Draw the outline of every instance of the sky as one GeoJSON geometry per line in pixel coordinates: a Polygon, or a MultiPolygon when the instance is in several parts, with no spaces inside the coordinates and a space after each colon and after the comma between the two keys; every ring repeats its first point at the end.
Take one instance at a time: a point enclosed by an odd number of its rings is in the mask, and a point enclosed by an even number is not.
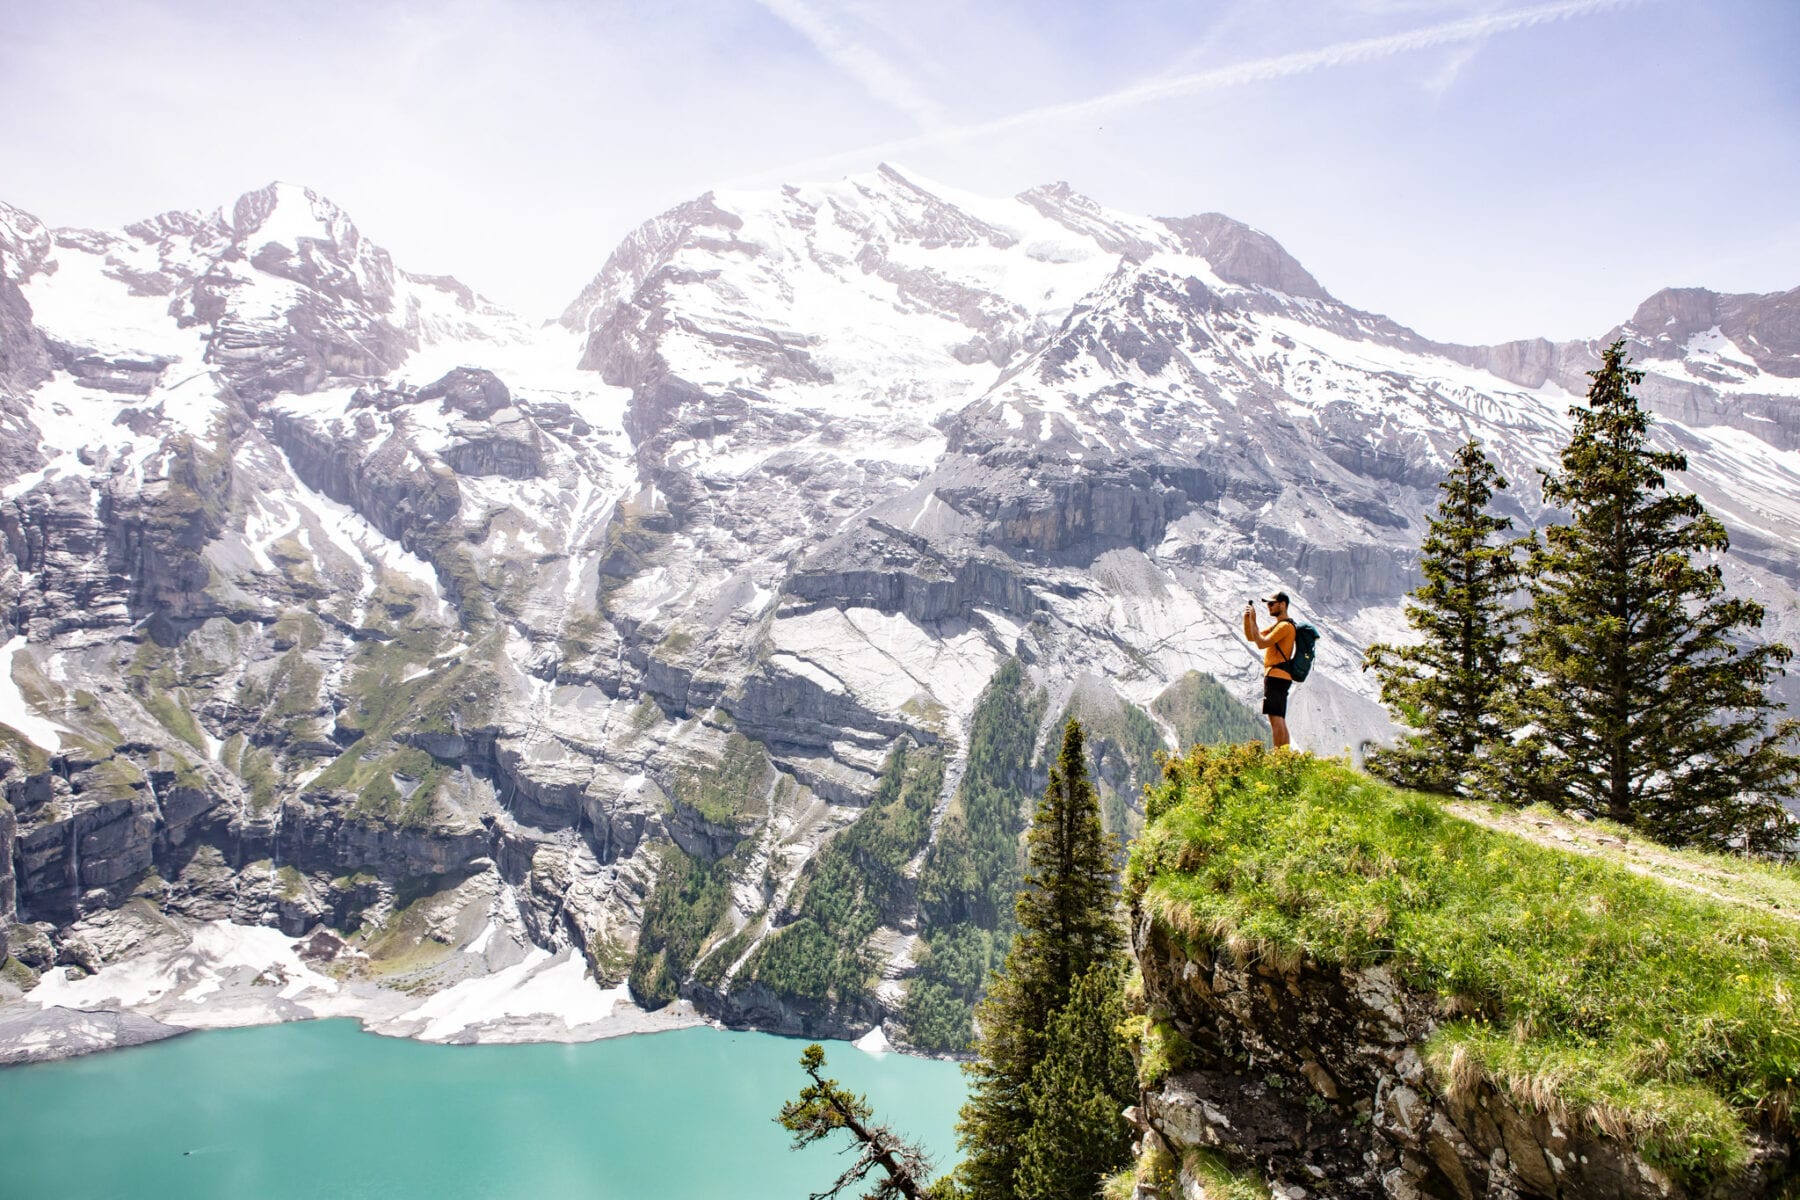
{"type": "Polygon", "coordinates": [[[1153,216],[1220,211],[1272,234],[1339,298],[1452,342],[1601,336],[1665,285],[1766,293],[1800,285],[1800,1],[1786,0],[835,0],[0,0],[0,198],[54,225],[113,227],[169,209],[215,209],[276,178],[327,194],[408,271],[451,275],[532,318],[558,314],[635,225],[710,188],[763,188],[867,172],[883,161],[965,190],[1001,196],[1058,179],[1112,207],[1153,216]]]}

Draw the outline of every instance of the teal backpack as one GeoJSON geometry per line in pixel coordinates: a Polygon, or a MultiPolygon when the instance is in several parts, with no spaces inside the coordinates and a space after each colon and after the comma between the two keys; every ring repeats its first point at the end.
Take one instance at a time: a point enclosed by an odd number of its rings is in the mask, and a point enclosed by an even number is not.
{"type": "Polygon", "coordinates": [[[1316,645],[1321,634],[1312,623],[1295,623],[1295,646],[1293,655],[1280,665],[1297,683],[1307,679],[1314,662],[1316,645]]]}

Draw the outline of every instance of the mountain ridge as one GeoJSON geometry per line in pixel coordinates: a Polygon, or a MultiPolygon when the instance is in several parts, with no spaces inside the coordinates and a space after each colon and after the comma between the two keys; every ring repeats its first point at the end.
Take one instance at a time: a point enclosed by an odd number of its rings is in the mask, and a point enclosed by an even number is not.
{"type": "MultiPolygon", "coordinates": [[[[1134,827],[1146,729],[1170,743],[1199,678],[1251,700],[1259,668],[1235,632],[1243,598],[1282,585],[1332,632],[1294,713],[1300,744],[1333,754],[1390,731],[1359,661],[1364,644],[1397,635],[1423,521],[1450,451],[1476,435],[1517,482],[1552,466],[1599,342],[1451,347],[1338,301],[1268,235],[1216,214],[1162,220],[1115,211],[1060,184],[980,198],[886,166],[839,182],[706,194],[641,225],[554,322],[528,323],[447,276],[411,275],[317,192],[275,183],[211,214],[164,214],[114,232],[59,229],[0,205],[0,602],[13,638],[0,691],[3,779],[15,822],[0,903],[34,969],[130,962],[143,938],[127,902],[146,898],[171,920],[270,923],[295,936],[326,928],[379,947],[410,921],[429,927],[401,978],[422,992],[466,986],[508,955],[574,955],[610,986],[635,962],[677,963],[676,992],[705,1011],[809,1033],[903,1026],[907,991],[930,957],[906,888],[885,892],[877,928],[819,929],[808,866],[875,802],[900,742],[945,760],[930,836],[962,802],[979,701],[1015,659],[1046,723],[1072,705],[1117,715],[1114,742],[1096,738],[1122,832],[1134,827]],[[813,994],[760,950],[799,930],[835,962],[874,961],[867,995],[813,994]]],[[[1691,456],[1685,477],[1734,532],[1727,579],[1769,597],[1772,635],[1800,633],[1800,462],[1788,333],[1800,296],[1671,295],[1626,321],[1663,439],[1691,456]]],[[[1505,500],[1522,524],[1554,518],[1523,486],[1505,500]]],[[[915,885],[929,847],[904,858],[915,885]]]]}

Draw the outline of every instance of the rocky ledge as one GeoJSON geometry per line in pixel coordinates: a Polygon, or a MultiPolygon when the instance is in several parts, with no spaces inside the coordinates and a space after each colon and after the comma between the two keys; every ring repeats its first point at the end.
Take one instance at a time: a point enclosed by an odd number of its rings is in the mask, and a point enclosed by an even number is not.
{"type": "Polygon", "coordinates": [[[1611,1200],[1792,1196],[1800,1168],[1791,1104],[1800,878],[1792,869],[1646,846],[1627,831],[1504,806],[1452,805],[1386,788],[1342,765],[1287,752],[1199,755],[1173,762],[1131,866],[1132,942],[1142,981],[1133,987],[1142,1096],[1130,1111],[1140,1153],[1131,1183],[1139,1200],[1253,1195],[1354,1200],[1611,1200]]]}
{"type": "MultiPolygon", "coordinates": [[[[1536,1107],[1479,1075],[1465,1079],[1433,1070],[1421,1052],[1447,1014],[1436,996],[1402,986],[1386,967],[1346,970],[1307,961],[1291,964],[1241,960],[1224,947],[1185,947],[1153,918],[1140,917],[1134,936],[1150,1011],[1168,1027],[1157,1034],[1193,1046],[1190,1063],[1147,1090],[1134,1118],[1144,1137],[1184,1163],[1196,1148],[1254,1164],[1285,1197],[1389,1197],[1393,1200],[1461,1200],[1539,1197],[1598,1200],[1696,1195],[1751,1196],[1760,1190],[1684,1190],[1631,1144],[1549,1107],[1536,1107]]],[[[1183,1195],[1208,1194],[1192,1169],[1183,1195]]]]}

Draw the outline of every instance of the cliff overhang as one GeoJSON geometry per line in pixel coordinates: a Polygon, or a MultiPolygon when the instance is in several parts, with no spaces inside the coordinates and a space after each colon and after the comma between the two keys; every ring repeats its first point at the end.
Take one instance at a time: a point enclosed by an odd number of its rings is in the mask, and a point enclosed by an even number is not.
{"type": "Polygon", "coordinates": [[[1128,875],[1134,949],[1141,968],[1137,1048],[1146,1091],[1132,1115],[1142,1132],[1139,1177],[1203,1195],[1220,1195],[1220,1170],[1259,1177],[1282,1196],[1410,1198],[1783,1196],[1800,1181],[1792,1099],[1800,1030],[1800,879],[1792,868],[1639,847],[1626,831],[1579,824],[1552,814],[1447,803],[1389,788],[1341,764],[1252,746],[1196,753],[1170,763],[1128,875]]]}

